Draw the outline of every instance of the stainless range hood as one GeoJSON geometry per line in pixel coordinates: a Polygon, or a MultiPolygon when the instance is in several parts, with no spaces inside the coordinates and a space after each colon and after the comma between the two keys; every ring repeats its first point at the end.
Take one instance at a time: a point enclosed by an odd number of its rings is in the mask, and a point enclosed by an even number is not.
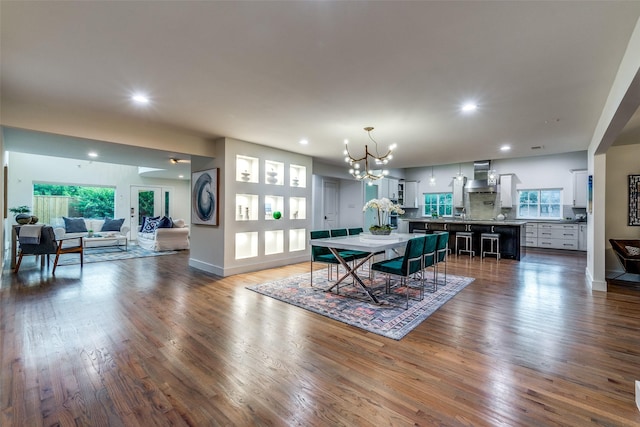
{"type": "Polygon", "coordinates": [[[490,160],[482,160],[480,161],[474,161],[474,180],[468,180],[465,189],[468,193],[494,193],[498,191],[497,178],[494,183],[489,184],[488,175],[491,168],[491,164],[490,160]]]}

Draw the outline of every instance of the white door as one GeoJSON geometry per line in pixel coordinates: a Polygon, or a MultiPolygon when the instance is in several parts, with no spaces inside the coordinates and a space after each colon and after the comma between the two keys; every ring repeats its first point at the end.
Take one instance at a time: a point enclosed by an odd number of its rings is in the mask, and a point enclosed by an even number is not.
{"type": "Polygon", "coordinates": [[[323,183],[323,228],[331,229],[339,227],[338,220],[339,211],[338,208],[338,187],[337,182],[324,180],[323,183]]]}
{"type": "Polygon", "coordinates": [[[163,215],[163,192],[161,187],[149,187],[131,186],[130,221],[131,226],[130,240],[137,240],[137,232],[144,216],[153,217],[163,215]]]}

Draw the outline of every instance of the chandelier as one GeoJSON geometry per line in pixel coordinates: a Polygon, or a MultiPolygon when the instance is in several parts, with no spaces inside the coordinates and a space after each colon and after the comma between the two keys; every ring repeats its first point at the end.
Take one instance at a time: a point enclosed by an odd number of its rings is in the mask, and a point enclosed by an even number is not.
{"type": "Polygon", "coordinates": [[[351,155],[348,149],[348,140],[345,140],[345,151],[344,149],[345,160],[350,166],[349,173],[355,178],[359,180],[369,180],[369,183],[376,180],[380,179],[389,174],[388,169],[382,169],[392,158],[392,150],[396,148],[396,143],[389,146],[387,153],[381,156],[378,151],[378,144],[371,135],[372,127],[365,127],[364,129],[368,134],[369,139],[375,144],[374,153],[370,152],[366,144],[364,157],[356,158],[351,155]],[[371,166],[370,161],[373,163],[371,166]]]}

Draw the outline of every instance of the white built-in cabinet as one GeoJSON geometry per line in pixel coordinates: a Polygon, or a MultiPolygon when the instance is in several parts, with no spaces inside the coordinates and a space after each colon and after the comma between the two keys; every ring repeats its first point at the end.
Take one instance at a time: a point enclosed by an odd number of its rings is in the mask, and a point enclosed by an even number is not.
{"type": "Polygon", "coordinates": [[[453,202],[454,208],[464,208],[464,187],[466,179],[459,179],[455,176],[453,179],[453,202]]]}
{"type": "Polygon", "coordinates": [[[513,204],[513,174],[505,174],[500,176],[500,208],[512,208],[513,204]]]}
{"type": "Polygon", "coordinates": [[[573,208],[586,208],[587,206],[588,177],[588,173],[587,170],[576,170],[572,172],[573,174],[573,208]]]}
{"type": "Polygon", "coordinates": [[[307,229],[303,226],[307,225],[307,167],[280,161],[264,160],[244,155],[237,155],[235,165],[236,188],[235,199],[235,260],[297,252],[306,250],[307,229]]]}

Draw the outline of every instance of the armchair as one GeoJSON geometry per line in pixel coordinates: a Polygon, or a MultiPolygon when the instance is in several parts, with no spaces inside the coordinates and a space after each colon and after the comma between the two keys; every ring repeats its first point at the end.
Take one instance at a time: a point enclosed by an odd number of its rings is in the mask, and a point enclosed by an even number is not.
{"type": "Polygon", "coordinates": [[[83,264],[82,237],[79,238],[79,246],[65,244],[65,241],[70,239],[63,239],[57,240],[52,226],[42,226],[40,233],[39,243],[32,243],[28,240],[24,239],[20,240],[20,229],[16,229],[20,246],[17,260],[14,272],[18,273],[24,255],[38,255],[43,256],[41,260],[41,267],[44,267],[44,254],[47,256],[47,265],[50,260],[50,255],[54,254],[56,255],[52,272],[55,276],[55,273],[60,255],[68,253],[79,253],[81,260],[81,269],[83,264]]]}
{"type": "Polygon", "coordinates": [[[638,275],[638,279],[640,279],[640,240],[609,239],[613,249],[625,272],[628,273],[638,275]]]}

